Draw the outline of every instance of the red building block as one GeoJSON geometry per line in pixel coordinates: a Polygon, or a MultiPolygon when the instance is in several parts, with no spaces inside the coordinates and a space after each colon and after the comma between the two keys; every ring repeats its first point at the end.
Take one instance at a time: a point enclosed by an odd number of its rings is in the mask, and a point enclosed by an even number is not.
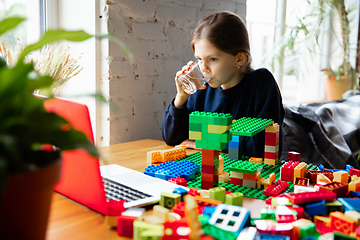
{"type": "Polygon", "coordinates": [[[189,232],[190,234],[190,229],[187,222],[186,218],[182,218],[182,219],[170,222],[168,221],[163,224],[164,226],[164,234],[161,239],[166,240],[178,240],[182,239],[187,240],[185,239],[190,239],[189,232]]]}
{"type": "Polygon", "coordinates": [[[319,190],[327,190],[333,192],[337,195],[337,197],[345,196],[348,192],[348,184],[344,184],[339,182],[334,182],[324,185],[319,185],[319,190]]]}
{"type": "Polygon", "coordinates": [[[235,178],[231,177],[230,180],[230,184],[239,185],[239,186],[243,186],[243,179],[235,178]]]}
{"type": "Polygon", "coordinates": [[[108,200],[106,204],[107,210],[107,215],[105,216],[118,216],[125,210],[124,206],[125,200],[108,200]]]}
{"type": "Polygon", "coordinates": [[[360,170],[359,169],[351,168],[350,171],[350,176],[354,175],[359,176],[360,176],[360,170]]]}
{"type": "Polygon", "coordinates": [[[178,176],[175,178],[171,178],[167,181],[170,182],[175,183],[175,184],[187,187],[187,181],[185,179],[178,176]]]}
{"type": "Polygon", "coordinates": [[[283,195],[288,198],[289,198],[290,201],[295,204],[308,203],[320,201],[324,200],[328,201],[336,199],[337,197],[335,193],[325,190],[322,191],[310,192],[290,193],[287,193],[283,195]]]}
{"type": "Polygon", "coordinates": [[[118,219],[117,232],[119,236],[125,236],[123,237],[133,238],[133,223],[137,218],[138,217],[128,216],[119,216],[118,219]]]}
{"type": "Polygon", "coordinates": [[[263,194],[267,196],[277,196],[282,193],[286,191],[288,189],[289,185],[287,182],[283,182],[279,180],[278,180],[263,190],[263,194]]]}
{"type": "Polygon", "coordinates": [[[300,153],[293,151],[289,151],[287,157],[288,155],[288,161],[300,161],[301,157],[300,153]]]}
{"type": "Polygon", "coordinates": [[[295,167],[299,164],[299,162],[287,161],[280,169],[280,179],[283,181],[285,181],[293,183],[294,179],[294,171],[295,167]]]}

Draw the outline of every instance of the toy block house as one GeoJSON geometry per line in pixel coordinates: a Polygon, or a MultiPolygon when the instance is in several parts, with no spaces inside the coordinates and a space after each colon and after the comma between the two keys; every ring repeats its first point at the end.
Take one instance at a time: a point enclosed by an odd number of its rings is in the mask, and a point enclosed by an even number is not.
{"type": "Polygon", "coordinates": [[[243,186],[249,187],[256,188],[258,179],[259,179],[261,172],[262,167],[261,164],[251,163],[250,163],[246,161],[238,161],[229,166],[230,174],[230,184],[238,185],[243,186]]]}
{"type": "Polygon", "coordinates": [[[235,121],[234,121],[230,130],[231,134],[233,134],[232,141],[229,142],[229,159],[236,160],[240,160],[242,156],[242,152],[241,148],[242,142],[242,138],[245,136],[251,137],[271,126],[272,126],[273,122],[271,119],[265,119],[244,117],[235,121]]]}
{"type": "Polygon", "coordinates": [[[195,146],[202,149],[201,164],[201,188],[208,189],[218,186],[219,166],[219,151],[220,151],[226,148],[226,144],[230,141],[232,136],[229,131],[232,125],[232,116],[229,114],[220,113],[200,112],[197,111],[190,114],[189,119],[189,139],[195,140],[195,146]]]}
{"type": "Polygon", "coordinates": [[[279,124],[275,123],[265,129],[265,140],[264,159],[264,163],[270,165],[274,165],[278,164],[279,154],[279,124]]]}

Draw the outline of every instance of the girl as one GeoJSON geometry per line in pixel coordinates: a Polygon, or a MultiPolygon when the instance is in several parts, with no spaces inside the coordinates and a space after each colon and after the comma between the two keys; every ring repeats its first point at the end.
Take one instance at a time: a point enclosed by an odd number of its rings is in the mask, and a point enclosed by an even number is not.
{"type": "MultiPolygon", "coordinates": [[[[190,96],[179,87],[178,79],[179,75],[190,68],[191,62],[175,75],[177,92],[176,96],[168,106],[165,112],[162,123],[162,135],[165,142],[169,145],[185,144],[189,147],[195,147],[194,142],[189,140],[189,114],[194,111],[225,113],[230,113],[235,120],[243,117],[262,118],[271,119],[280,125],[279,148],[279,156],[281,155],[282,137],[282,131],[281,127],[284,116],[284,112],[281,95],[277,84],[272,74],[265,68],[254,70],[251,67],[250,45],[246,26],[239,16],[229,12],[218,12],[208,16],[199,22],[192,35],[191,44],[195,57],[201,61],[200,68],[205,77],[211,78],[203,87],[190,96]]],[[[243,155],[253,157],[264,157],[264,130],[252,137],[244,137],[242,144],[243,155]]]]}

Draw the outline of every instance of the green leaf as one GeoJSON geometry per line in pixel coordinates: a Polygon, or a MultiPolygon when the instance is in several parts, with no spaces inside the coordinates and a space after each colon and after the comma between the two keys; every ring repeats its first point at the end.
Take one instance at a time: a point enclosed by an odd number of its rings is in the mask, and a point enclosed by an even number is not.
{"type": "Polygon", "coordinates": [[[0,35],[1,35],[9,30],[13,29],[14,28],[22,22],[26,20],[26,19],[18,17],[14,17],[10,18],[7,18],[0,22],[0,35]]]}
{"type": "Polygon", "coordinates": [[[19,61],[23,61],[26,55],[35,50],[39,49],[47,44],[61,40],[65,40],[78,42],[83,41],[92,37],[94,37],[81,30],[79,31],[75,31],[55,30],[48,30],[40,40],[36,43],[28,46],[24,49],[19,58],[19,61]]]}

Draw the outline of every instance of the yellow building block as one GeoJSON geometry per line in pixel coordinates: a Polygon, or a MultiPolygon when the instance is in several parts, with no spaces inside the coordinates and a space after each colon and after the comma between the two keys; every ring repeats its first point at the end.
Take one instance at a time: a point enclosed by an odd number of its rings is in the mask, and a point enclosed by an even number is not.
{"type": "Polygon", "coordinates": [[[232,125],[225,126],[219,125],[213,125],[209,124],[208,127],[208,133],[212,133],[221,134],[226,132],[230,130],[232,126],[232,125]]]}
{"type": "Polygon", "coordinates": [[[349,174],[347,171],[342,171],[342,170],[340,171],[335,171],[333,174],[334,178],[333,179],[334,182],[339,182],[341,183],[348,184],[348,180],[349,174]]]}
{"type": "Polygon", "coordinates": [[[298,220],[297,220],[292,223],[294,228],[293,229],[293,237],[292,239],[296,240],[300,239],[301,229],[306,227],[307,226],[314,223],[311,222],[313,221],[306,219],[302,218],[298,220]]]}
{"type": "Polygon", "coordinates": [[[279,128],[280,130],[278,123],[274,123],[273,125],[266,128],[265,131],[266,132],[276,133],[279,132],[279,128]]]}
{"type": "Polygon", "coordinates": [[[189,131],[189,139],[196,140],[202,140],[201,136],[202,138],[201,132],[189,131]]]}
{"type": "Polygon", "coordinates": [[[262,164],[263,159],[262,158],[258,158],[252,157],[249,159],[249,163],[258,163],[262,164]]]}
{"type": "Polygon", "coordinates": [[[348,191],[355,191],[360,192],[360,180],[355,180],[357,181],[351,181],[348,186],[348,191]]]}
{"type": "Polygon", "coordinates": [[[321,173],[317,175],[317,183],[324,183],[328,184],[326,183],[330,183],[332,182],[329,178],[324,175],[324,174],[321,173]]]}
{"type": "Polygon", "coordinates": [[[307,165],[305,162],[301,162],[295,167],[294,172],[294,177],[293,181],[294,180],[298,177],[300,178],[304,178],[306,177],[307,165]]]}
{"type": "Polygon", "coordinates": [[[345,216],[349,217],[355,220],[357,224],[357,226],[360,226],[360,214],[359,212],[355,210],[350,210],[352,211],[345,211],[345,216]]]}
{"type": "Polygon", "coordinates": [[[222,172],[223,174],[224,164],[224,157],[220,155],[219,156],[219,164],[218,171],[219,177],[222,172]]]}
{"type": "Polygon", "coordinates": [[[219,173],[218,182],[223,183],[227,183],[229,180],[229,173],[225,172],[222,172],[220,175],[219,173]]]}
{"type": "Polygon", "coordinates": [[[279,164],[278,163],[278,159],[269,159],[265,158],[264,160],[264,164],[276,166],[275,165],[279,164]]]}

